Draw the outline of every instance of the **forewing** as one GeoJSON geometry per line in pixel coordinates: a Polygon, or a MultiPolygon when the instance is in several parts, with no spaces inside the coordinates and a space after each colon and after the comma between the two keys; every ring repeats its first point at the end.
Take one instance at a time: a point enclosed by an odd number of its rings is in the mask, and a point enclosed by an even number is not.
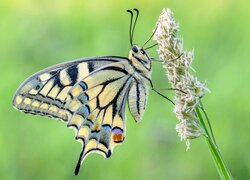
{"type": "Polygon", "coordinates": [[[13,99],[13,106],[18,109],[26,113],[39,115],[52,117],[60,119],[64,121],[68,121],[68,113],[63,106],[66,104],[68,92],[76,83],[89,74],[94,71],[110,64],[119,62],[125,60],[121,58],[104,57],[102,58],[96,58],[82,59],[62,64],[56,65],[41,71],[33,75],[24,82],[18,89],[13,99]]]}

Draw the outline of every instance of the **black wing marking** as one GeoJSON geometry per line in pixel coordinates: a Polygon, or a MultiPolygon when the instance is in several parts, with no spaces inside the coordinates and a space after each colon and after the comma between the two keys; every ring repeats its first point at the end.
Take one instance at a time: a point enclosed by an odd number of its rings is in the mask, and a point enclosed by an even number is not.
{"type": "Polygon", "coordinates": [[[27,113],[52,117],[60,119],[67,122],[69,127],[73,127],[76,131],[76,139],[82,142],[83,146],[75,172],[78,173],[82,162],[87,155],[93,152],[99,153],[106,157],[110,156],[115,146],[123,142],[125,135],[125,106],[129,89],[134,75],[128,72],[134,70],[124,57],[119,59],[114,57],[104,58],[95,59],[88,59],[57,65],[39,72],[32,76],[23,83],[17,91],[12,104],[18,109],[27,113]]]}

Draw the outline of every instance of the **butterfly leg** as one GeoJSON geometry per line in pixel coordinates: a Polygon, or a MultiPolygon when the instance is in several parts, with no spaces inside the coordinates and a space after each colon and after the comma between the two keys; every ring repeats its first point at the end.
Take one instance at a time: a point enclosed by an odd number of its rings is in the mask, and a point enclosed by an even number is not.
{"type": "Polygon", "coordinates": [[[153,91],[157,93],[159,95],[166,99],[174,105],[175,105],[173,101],[171,99],[157,91],[154,87],[152,82],[150,79],[150,84],[153,91]]]}
{"type": "Polygon", "coordinates": [[[162,94],[156,90],[152,88],[152,90],[156,92],[156,93],[169,101],[174,105],[175,105],[173,101],[169,98],[166,96],[162,94]]]}
{"type": "Polygon", "coordinates": [[[159,60],[155,58],[150,58],[151,61],[159,62],[163,62],[161,63],[166,62],[170,62],[180,59],[178,58],[182,58],[181,57],[183,54],[184,53],[180,54],[177,58],[171,59],[164,61],[166,60],[159,60]]]}
{"type": "Polygon", "coordinates": [[[171,90],[178,91],[182,93],[187,94],[186,92],[180,89],[176,88],[159,88],[161,89],[156,88],[158,89],[154,89],[158,91],[165,90],[171,90]]]}
{"type": "Polygon", "coordinates": [[[164,61],[165,60],[161,60],[154,58],[150,58],[151,61],[159,62],[163,63],[164,61]]]}

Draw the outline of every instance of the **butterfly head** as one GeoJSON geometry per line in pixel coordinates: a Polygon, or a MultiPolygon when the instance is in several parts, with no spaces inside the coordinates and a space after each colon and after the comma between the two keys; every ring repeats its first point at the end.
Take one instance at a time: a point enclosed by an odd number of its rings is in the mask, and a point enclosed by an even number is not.
{"type": "Polygon", "coordinates": [[[151,73],[151,60],[150,58],[143,47],[148,41],[141,47],[133,43],[133,37],[136,24],[139,14],[139,10],[135,8],[136,9],[132,9],[136,12],[136,16],[133,24],[133,18],[134,14],[133,11],[129,10],[126,11],[131,14],[130,27],[129,34],[130,39],[130,43],[131,47],[129,54],[129,59],[134,67],[143,74],[148,77],[151,73]]]}
{"type": "Polygon", "coordinates": [[[151,60],[150,58],[144,49],[139,47],[138,45],[132,45],[131,49],[129,53],[129,59],[135,67],[143,72],[146,71],[146,72],[151,70],[151,60]]]}

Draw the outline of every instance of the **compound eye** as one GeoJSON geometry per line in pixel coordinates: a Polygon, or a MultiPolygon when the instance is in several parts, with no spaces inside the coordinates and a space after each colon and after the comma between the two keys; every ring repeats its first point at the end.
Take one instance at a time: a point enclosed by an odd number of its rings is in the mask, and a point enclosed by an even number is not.
{"type": "Polygon", "coordinates": [[[136,46],[132,46],[132,51],[136,53],[138,53],[138,48],[136,46]]]}

